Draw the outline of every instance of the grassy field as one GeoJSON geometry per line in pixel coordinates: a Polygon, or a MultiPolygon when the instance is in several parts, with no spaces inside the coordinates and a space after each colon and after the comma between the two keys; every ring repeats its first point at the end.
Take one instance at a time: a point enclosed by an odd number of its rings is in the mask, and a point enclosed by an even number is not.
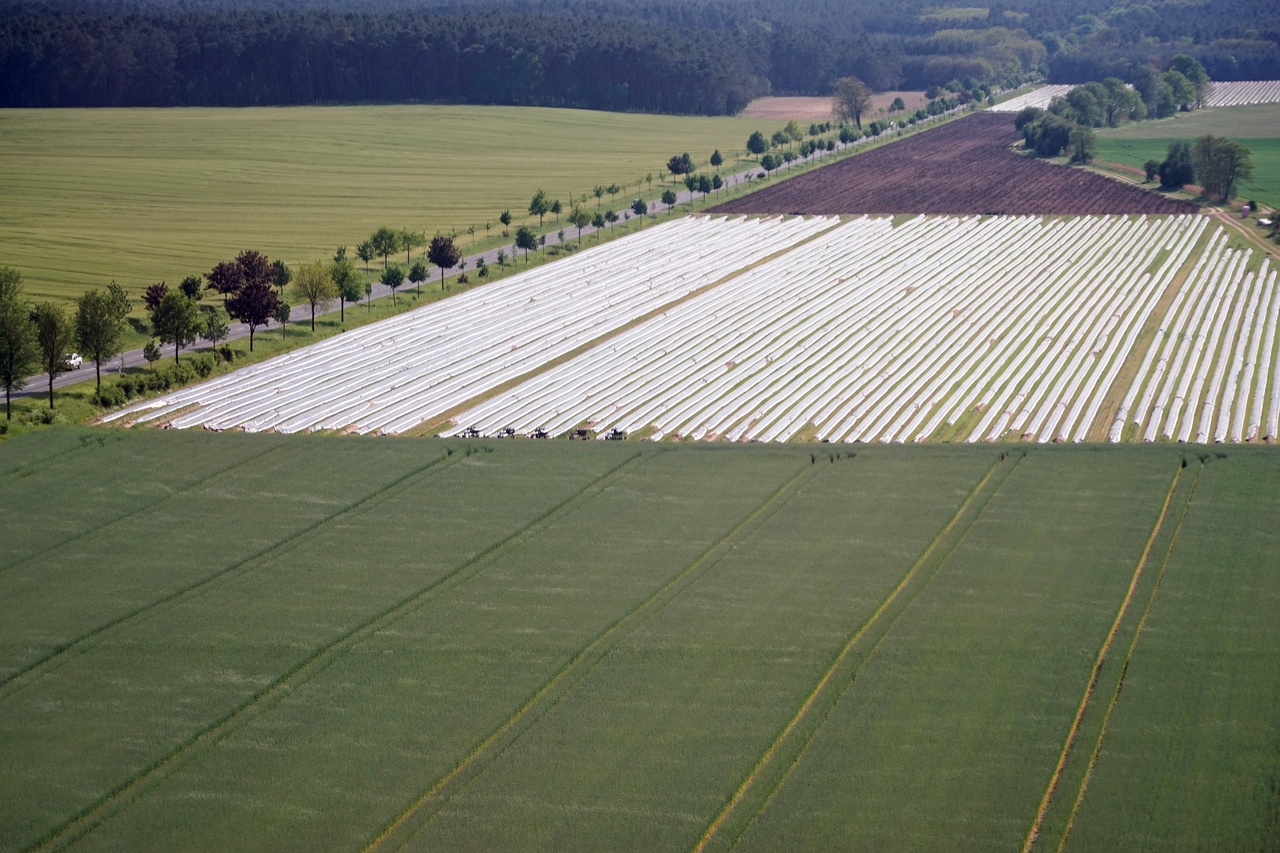
{"type": "Polygon", "coordinates": [[[1236,196],[1241,199],[1254,199],[1264,206],[1280,208],[1280,105],[1271,104],[1240,107],[1205,109],[1177,115],[1167,120],[1136,122],[1114,129],[1099,130],[1097,135],[1100,159],[1140,169],[1147,160],[1163,161],[1171,142],[1189,140],[1208,134],[1229,137],[1250,149],[1254,166],[1254,178],[1241,184],[1236,196]]]}
{"type": "Polygon", "coordinates": [[[1251,849],[1274,839],[1280,752],[1277,535],[1268,521],[1280,508],[1280,464],[1269,448],[1238,448],[1203,460],[1190,448],[858,448],[666,446],[619,442],[444,441],[54,429],[0,443],[0,665],[0,848],[115,849],[376,849],[1007,849],[1020,846],[1045,812],[1039,845],[1123,838],[1164,848],[1251,849]]]}
{"type": "Polygon", "coordinates": [[[499,212],[506,208],[524,222],[530,197],[538,187],[567,204],[599,185],[622,184],[618,205],[635,196],[637,180],[653,172],[655,194],[669,156],[687,151],[702,168],[717,147],[731,168],[753,129],[770,133],[785,122],[740,118],[669,117],[566,110],[429,106],[372,106],[236,109],[0,110],[0,170],[5,176],[5,202],[0,207],[0,262],[23,272],[28,298],[69,297],[114,279],[138,295],[151,282],[175,283],[249,247],[292,263],[330,256],[340,243],[353,247],[380,225],[433,232],[457,229],[464,249],[500,240],[499,212]]]}

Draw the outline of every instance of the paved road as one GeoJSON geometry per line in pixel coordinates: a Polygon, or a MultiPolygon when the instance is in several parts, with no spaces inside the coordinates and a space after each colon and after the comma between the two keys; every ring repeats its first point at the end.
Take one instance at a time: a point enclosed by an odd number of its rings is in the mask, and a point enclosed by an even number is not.
{"type": "MultiPolygon", "coordinates": [[[[101,366],[104,378],[129,368],[146,366],[142,349],[134,349],[124,353],[101,366]]],[[[55,390],[76,383],[94,380],[94,365],[86,360],[81,368],[58,375],[52,384],[55,390]]],[[[496,265],[498,251],[505,250],[510,258],[514,251],[512,246],[501,246],[465,257],[467,271],[473,270],[482,258],[489,265],[496,265]]],[[[575,227],[562,222],[550,226],[545,236],[547,246],[559,244],[558,231],[564,230],[566,242],[577,242],[579,235],[575,227]]],[[[48,393],[48,374],[41,373],[27,379],[25,388],[13,396],[34,396],[48,393]]],[[[677,201],[670,208],[657,199],[647,202],[649,212],[656,214],[684,205],[690,205],[692,193],[685,189],[677,191],[677,201]]],[[[748,181],[758,181],[759,166],[724,177],[726,187],[731,188],[748,181]]],[[[291,323],[310,323],[310,306],[303,305],[292,308],[291,323]]],[[[247,338],[249,334],[248,326],[242,323],[231,323],[229,341],[247,338]]],[[[391,290],[384,285],[375,282],[371,298],[389,297],[391,290]]],[[[620,220],[631,215],[630,203],[625,207],[615,210],[620,220]]],[[[859,140],[848,144],[837,144],[836,152],[861,144],[865,141],[859,140]]],[[[807,162],[797,159],[791,164],[785,164],[776,171],[784,171],[807,162]]],[[[582,229],[581,236],[586,237],[598,230],[589,225],[582,229]]],[[[822,151],[813,155],[810,159],[827,157],[831,152],[822,151]]],[[[317,315],[334,313],[340,310],[336,306],[317,315]]],[[[167,358],[172,352],[171,346],[163,348],[167,358]]],[[[264,328],[260,327],[256,334],[263,334],[264,328]]],[[[399,292],[404,293],[409,287],[403,287],[399,292]]],[[[704,207],[708,200],[702,199],[704,207]]]]}

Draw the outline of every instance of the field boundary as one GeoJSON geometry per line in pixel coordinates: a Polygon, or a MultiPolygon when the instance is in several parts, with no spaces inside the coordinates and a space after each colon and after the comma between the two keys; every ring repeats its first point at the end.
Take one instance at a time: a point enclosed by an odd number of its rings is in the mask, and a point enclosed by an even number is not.
{"type": "Polygon", "coordinates": [[[740,824],[732,842],[719,842],[717,846],[732,846],[747,830],[781,788],[867,660],[871,657],[897,621],[926,587],[957,546],[962,542],[987,505],[1025,457],[1026,453],[1006,453],[1000,455],[962,502],[951,518],[936,535],[874,612],[853,632],[791,718],[778,734],[692,848],[692,853],[703,853],[715,841],[777,757],[786,751],[791,754],[781,775],[740,824]],[[902,602],[868,651],[845,677],[844,666],[855,646],[876,627],[881,617],[902,598],[902,602]],[[803,735],[797,734],[820,701],[824,709],[820,716],[807,726],[803,735]],[[908,596],[902,595],[917,577],[922,580],[908,596]],[[829,684],[838,684],[834,696],[825,696],[829,684]]]}
{"type": "MultiPolygon", "coordinates": [[[[608,655],[617,640],[669,603],[771,517],[825,468],[819,467],[820,454],[810,453],[810,463],[788,479],[746,516],[649,596],[605,628],[550,678],[506,721],[492,732],[452,769],[438,780],[364,847],[365,853],[383,848],[390,840],[395,849],[402,849],[426,827],[453,793],[466,786],[496,760],[547,713],[556,706],[608,655]]],[[[828,461],[833,463],[853,453],[829,454],[828,461]]]]}
{"type": "Polygon", "coordinates": [[[1125,654],[1115,686],[1103,717],[1100,729],[1060,839],[1056,849],[1060,853],[1065,848],[1078,811],[1083,801],[1101,750],[1113,711],[1118,702],[1132,657],[1152,609],[1182,528],[1189,513],[1197,484],[1204,469],[1202,462],[1193,479],[1184,505],[1150,594],[1125,654]]]}
{"type": "Polygon", "coordinates": [[[1057,763],[1045,789],[1035,817],[1021,848],[1023,853],[1029,853],[1035,845],[1051,803],[1060,783],[1063,772],[1074,746],[1087,710],[1097,687],[1101,672],[1111,647],[1124,621],[1143,575],[1144,569],[1157,540],[1165,527],[1165,520],[1181,483],[1187,463],[1184,459],[1175,473],[1158,516],[1132,574],[1129,585],[1117,611],[1112,624],[1098,651],[1081,699],[1064,741],[1057,763]]]}

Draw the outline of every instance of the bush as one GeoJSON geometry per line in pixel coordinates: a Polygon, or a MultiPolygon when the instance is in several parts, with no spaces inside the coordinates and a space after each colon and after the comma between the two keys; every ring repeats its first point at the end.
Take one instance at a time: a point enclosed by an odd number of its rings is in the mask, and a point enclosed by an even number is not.
{"type": "Polygon", "coordinates": [[[107,384],[95,395],[94,402],[98,405],[104,408],[113,408],[122,405],[127,401],[128,396],[119,384],[107,384]]]}
{"type": "Polygon", "coordinates": [[[189,362],[196,373],[201,378],[208,378],[212,373],[215,367],[215,358],[212,354],[204,353],[190,357],[189,362]]]}
{"type": "Polygon", "coordinates": [[[215,356],[221,361],[229,364],[233,362],[235,358],[235,352],[229,344],[222,344],[214,348],[215,356]]]}

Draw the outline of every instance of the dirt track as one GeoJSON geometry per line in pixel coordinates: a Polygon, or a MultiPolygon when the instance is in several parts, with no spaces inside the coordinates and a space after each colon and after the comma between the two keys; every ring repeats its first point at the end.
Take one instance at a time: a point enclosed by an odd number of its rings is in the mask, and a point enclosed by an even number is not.
{"type": "Polygon", "coordinates": [[[978,113],[915,136],[853,157],[711,209],[716,213],[792,213],[815,214],[897,213],[1052,215],[1155,213],[1184,213],[1194,211],[1193,206],[1079,169],[1068,168],[1016,154],[1008,149],[1019,137],[1010,114],[978,113]]]}

